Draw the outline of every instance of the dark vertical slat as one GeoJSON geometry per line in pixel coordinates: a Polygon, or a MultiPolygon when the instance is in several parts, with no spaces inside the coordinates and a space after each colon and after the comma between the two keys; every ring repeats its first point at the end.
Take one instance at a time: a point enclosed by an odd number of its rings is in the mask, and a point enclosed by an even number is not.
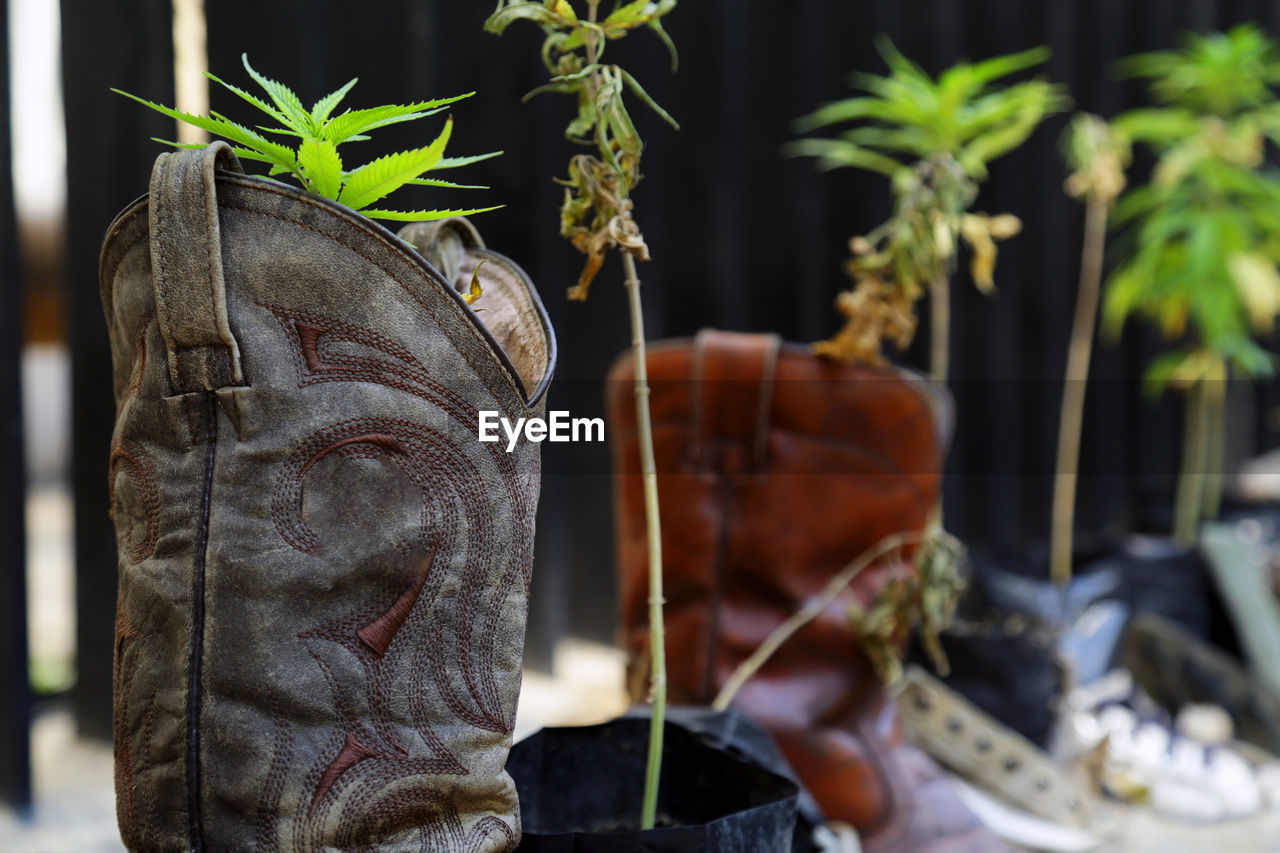
{"type": "MultiPolygon", "coordinates": [[[[1023,446],[1023,464],[1027,478],[1024,523],[1039,536],[1047,536],[1050,528],[1059,422],[1067,352],[1078,287],[1045,288],[1041,276],[1034,273],[1015,282],[1023,303],[1017,322],[1028,331],[1028,338],[1042,342],[1033,362],[1025,366],[1035,378],[1023,383],[1024,394],[1031,398],[1022,407],[1022,430],[1030,439],[1023,446]]],[[[1029,143],[1034,160],[1045,165],[1033,171],[1035,194],[1051,203],[1035,204],[1024,220],[1025,229],[1021,238],[1031,255],[1026,266],[1063,270],[1063,282],[1074,285],[1072,274],[1079,271],[1079,247],[1082,234],[1080,204],[1058,202],[1063,196],[1062,182],[1065,171],[1058,142],[1068,123],[1067,116],[1056,116],[1029,143]]],[[[1078,34],[1075,4],[1044,4],[1038,7],[1041,19],[1034,24],[1042,42],[1052,50],[1045,73],[1051,80],[1081,80],[1081,51],[1087,43],[1078,34]]],[[[1019,348],[1027,349],[1025,338],[1019,348]]]]}
{"type": "MultiPolygon", "coordinates": [[[[27,620],[26,616],[25,497],[21,380],[23,290],[17,257],[16,228],[11,168],[0,169],[0,348],[0,477],[0,799],[24,811],[31,803],[31,764],[29,730],[31,701],[28,672],[27,620]]],[[[7,3],[0,0],[0,127],[10,127],[7,3]]],[[[9,164],[12,156],[8,133],[0,135],[0,164],[9,164]]]]}
{"type": "Polygon", "coordinates": [[[712,203],[708,225],[708,255],[712,265],[710,282],[717,306],[718,322],[727,328],[743,329],[748,321],[748,301],[741,297],[753,287],[746,274],[747,268],[741,248],[746,238],[744,205],[736,202],[748,183],[747,146],[740,144],[750,131],[749,34],[752,12],[750,0],[718,0],[712,26],[721,37],[714,41],[719,58],[713,85],[719,90],[720,117],[712,137],[717,156],[712,160],[710,190],[712,203]]]}
{"type": "MultiPolygon", "coordinates": [[[[792,318],[790,323],[802,340],[816,339],[823,335],[829,325],[830,299],[824,281],[836,279],[836,244],[826,244],[824,228],[826,220],[833,215],[821,190],[821,179],[809,164],[793,158],[782,164],[790,178],[792,194],[785,202],[797,227],[794,250],[797,264],[790,276],[781,271],[774,271],[772,285],[783,294],[792,310],[781,316],[792,318]]],[[[847,73],[842,56],[833,55],[833,31],[826,26],[829,5],[818,0],[801,0],[796,5],[787,50],[796,57],[795,75],[783,86],[772,87],[783,99],[777,110],[786,123],[818,105],[813,99],[815,80],[837,81],[847,73]]],[[[782,230],[783,223],[778,212],[770,211],[772,233],[782,230]]]]}
{"type": "Polygon", "coordinates": [[[101,237],[116,212],[147,189],[151,165],[159,148],[150,137],[173,138],[174,123],[107,91],[112,86],[172,104],[173,80],[170,4],[167,0],[136,0],[104,3],[97,0],[61,0],[64,97],[66,112],[68,183],[67,258],[68,325],[72,351],[73,430],[72,472],[74,489],[77,632],[77,680],[74,692],[77,723],[82,734],[102,738],[111,737],[111,678],[117,566],[113,531],[108,516],[107,463],[114,412],[110,354],[98,292],[97,263],[101,237]]]}

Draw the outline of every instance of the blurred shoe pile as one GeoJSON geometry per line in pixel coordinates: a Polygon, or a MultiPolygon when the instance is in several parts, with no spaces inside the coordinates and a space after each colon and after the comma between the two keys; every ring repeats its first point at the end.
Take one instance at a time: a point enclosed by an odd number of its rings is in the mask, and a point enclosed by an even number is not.
{"type": "Polygon", "coordinates": [[[1078,561],[1075,578],[1063,589],[1051,584],[1031,561],[980,560],[957,619],[942,639],[951,671],[930,675],[921,654],[899,684],[898,700],[908,738],[950,771],[959,796],[1001,839],[1021,849],[1065,853],[1216,851],[1255,853],[1280,850],[1280,634],[1280,609],[1274,589],[1280,558],[1280,512],[1248,508],[1205,528],[1200,551],[1180,549],[1164,538],[1132,537],[1078,561]]]}

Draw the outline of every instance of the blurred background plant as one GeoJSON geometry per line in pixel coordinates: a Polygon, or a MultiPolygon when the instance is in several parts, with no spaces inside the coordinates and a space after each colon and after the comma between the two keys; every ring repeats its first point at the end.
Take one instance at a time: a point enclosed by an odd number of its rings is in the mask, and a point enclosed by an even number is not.
{"type": "Polygon", "coordinates": [[[1019,232],[1021,222],[1011,214],[991,216],[971,211],[990,162],[1020,146],[1046,117],[1065,108],[1069,102],[1063,87],[1037,79],[1007,85],[998,81],[1044,62],[1050,53],[1042,47],[974,63],[959,62],[934,79],[882,37],[876,44],[890,71],[887,76],[855,73],[850,83],[868,94],[830,103],[794,123],[799,133],[851,121],[858,125],[834,138],[807,138],[786,147],[792,155],[817,157],[820,169],[848,167],[878,172],[890,178],[894,203],[892,216],[876,229],[851,241],[852,258],[846,266],[855,286],[838,298],[837,307],[848,322],[833,338],[815,345],[817,353],[847,361],[881,363],[880,342],[890,338],[902,350],[910,343],[916,327],[915,304],[928,288],[931,298],[930,370],[934,380],[945,381],[948,375],[950,278],[962,239],[970,247],[972,280],[983,293],[993,292],[996,243],[1019,232]]]}
{"type": "Polygon", "coordinates": [[[568,0],[501,0],[484,28],[500,36],[512,22],[523,19],[537,23],[546,34],[541,55],[552,79],[525,97],[551,90],[575,97],[578,111],[564,132],[570,142],[595,149],[593,154],[577,154],[570,159],[561,214],[561,234],[588,258],[578,281],[568,292],[570,300],[583,301],[609,250],[616,249],[622,257],[628,300],[634,362],[638,444],[640,449],[647,533],[649,589],[651,725],[640,826],[641,830],[655,827],[666,701],[666,680],[660,520],[649,402],[643,314],[636,260],[650,260],[648,248],[633,215],[632,191],[641,178],[640,165],[643,143],[623,99],[627,91],[678,130],[678,125],[624,68],[600,62],[607,44],[642,26],[654,31],[670,51],[673,72],[679,62],[674,44],[662,27],[662,18],[676,7],[676,0],[617,2],[603,20],[599,15],[600,0],[585,0],[586,14],[580,16],[568,0]]]}
{"type": "Polygon", "coordinates": [[[1132,158],[1129,139],[1099,116],[1085,113],[1074,116],[1062,139],[1063,155],[1071,172],[1064,184],[1065,193],[1085,204],[1085,222],[1075,314],[1070,338],[1059,419],[1058,444],[1051,519],[1050,572],[1054,581],[1064,585],[1071,576],[1076,492],[1084,406],[1101,287],[1108,215],[1125,186],[1125,170],[1132,158]]]}
{"type": "Polygon", "coordinates": [[[1280,81],[1280,54],[1274,41],[1250,24],[1222,33],[1189,36],[1180,49],[1136,55],[1121,62],[1125,74],[1147,79],[1155,106],[1127,111],[1113,122],[1124,135],[1152,150],[1157,159],[1148,182],[1130,189],[1118,202],[1113,219],[1124,231],[1123,256],[1108,281],[1104,310],[1105,328],[1114,339],[1130,315],[1145,317],[1176,348],[1152,360],[1144,384],[1155,395],[1172,386],[1185,395],[1183,450],[1176,497],[1174,536],[1186,545],[1194,541],[1200,520],[1217,516],[1221,501],[1225,446],[1226,385],[1229,375],[1252,378],[1274,375],[1274,359],[1254,338],[1272,331],[1280,306],[1280,177],[1265,163],[1266,143],[1280,141],[1280,107],[1274,88],[1280,81]]]}

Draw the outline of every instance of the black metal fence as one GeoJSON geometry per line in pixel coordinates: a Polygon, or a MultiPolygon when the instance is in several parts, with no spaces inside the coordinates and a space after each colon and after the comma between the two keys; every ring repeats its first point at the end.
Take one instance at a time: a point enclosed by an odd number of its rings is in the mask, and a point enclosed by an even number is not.
{"type": "MultiPolygon", "coordinates": [[[[1185,29],[1211,30],[1249,19],[1280,33],[1280,0],[791,0],[685,0],[667,25],[682,51],[679,75],[671,75],[662,46],[642,33],[609,48],[683,124],[679,134],[642,115],[648,178],[637,192],[637,214],[656,259],[641,268],[651,337],[687,335],[704,326],[778,332],[800,341],[823,337],[838,324],[831,300],[844,283],[839,270],[848,235],[871,228],[889,212],[882,179],[851,173],[817,174],[810,164],[781,157],[793,118],[847,92],[843,80],[852,69],[879,69],[871,38],[882,31],[932,72],[954,61],[1047,44],[1054,50],[1046,74],[1070,87],[1079,107],[1111,115],[1142,100],[1137,86],[1113,79],[1113,60],[1132,52],[1171,46],[1185,29]]],[[[457,106],[454,152],[506,149],[505,157],[473,167],[468,176],[507,206],[481,222],[490,244],[522,262],[542,289],[561,340],[561,364],[550,405],[586,416],[601,415],[601,379],[628,336],[618,271],[606,271],[587,305],[568,305],[561,296],[580,260],[557,236],[558,186],[568,152],[560,133],[570,106],[548,95],[522,105],[521,96],[543,79],[536,30],[516,26],[501,40],[480,31],[491,1],[385,0],[374,5],[328,0],[207,0],[209,59],[213,71],[237,81],[242,51],[266,74],[295,83],[306,99],[360,76],[351,103],[396,102],[473,90],[479,95],[457,106]]],[[[77,715],[83,733],[109,738],[111,645],[116,565],[107,507],[105,469],[112,417],[110,367],[95,278],[99,240],[113,213],[144,191],[157,147],[149,138],[172,136],[172,123],[108,92],[109,85],[171,103],[173,92],[170,4],[164,0],[61,0],[69,191],[67,298],[73,359],[78,660],[77,715]]],[[[947,521],[966,539],[1015,548],[1046,536],[1058,400],[1077,271],[1081,211],[1060,192],[1063,172],[1055,146],[1066,117],[1058,117],[1020,150],[995,164],[979,206],[1023,217],[1024,234],[1003,246],[994,299],[956,282],[952,365],[959,423],[947,489],[947,521]]],[[[548,445],[530,628],[530,660],[546,663],[553,640],[568,633],[610,639],[614,624],[610,494],[607,452],[602,446],[548,445]]],[[[1085,427],[1079,522],[1094,531],[1168,502],[1181,419],[1174,403],[1141,400],[1136,381],[1158,343],[1136,328],[1121,344],[1098,351],[1085,427]]],[[[7,671],[0,709],[13,734],[0,745],[0,779],[8,796],[22,796],[25,758],[14,722],[22,718],[21,484],[16,406],[16,285],[8,172],[0,178],[0,341],[1,512],[5,575],[0,642],[7,671]]],[[[1272,386],[1236,395],[1235,456],[1275,444],[1266,416],[1280,399],[1272,386]]],[[[390,129],[385,144],[413,144],[412,126],[390,129]]],[[[904,358],[911,365],[923,362],[922,340],[904,358]]],[[[214,109],[238,110],[215,90],[214,109]]]]}

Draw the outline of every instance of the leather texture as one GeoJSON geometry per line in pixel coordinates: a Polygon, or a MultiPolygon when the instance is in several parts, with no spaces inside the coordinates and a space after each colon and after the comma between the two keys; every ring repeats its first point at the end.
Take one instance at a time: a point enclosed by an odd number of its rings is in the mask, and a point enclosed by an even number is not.
{"type": "MultiPolygon", "coordinates": [[[[669,697],[673,703],[709,704],[737,666],[779,625],[821,590],[849,562],[890,534],[922,530],[937,501],[951,406],[943,391],[904,371],[830,363],[773,336],[704,331],[693,340],[656,344],[647,357],[662,528],[669,697]]],[[[963,807],[929,758],[903,742],[895,708],[856,639],[849,605],[867,609],[887,582],[914,571],[908,559],[884,559],[866,569],[828,609],[793,636],[738,693],[734,705],[764,723],[829,818],[854,825],[868,853],[976,853],[1006,849],[963,807]]],[[[629,355],[613,366],[608,388],[616,477],[615,499],[623,645],[631,657],[633,698],[642,700],[648,648],[647,548],[632,385],[633,365],[629,355]]]]}
{"type": "Polygon", "coordinates": [[[518,693],[540,474],[539,445],[521,442],[514,451],[477,441],[477,411],[489,408],[511,419],[540,414],[556,356],[552,330],[531,283],[515,264],[473,240],[454,254],[450,279],[423,260],[437,238],[475,232],[463,221],[409,229],[417,248],[348,209],[268,180],[245,177],[224,142],[160,157],[148,196],[125,210],[109,228],[100,262],[102,296],[111,342],[118,407],[109,467],[120,574],[115,655],[115,749],[119,825],[128,849],[146,851],[501,851],[515,848],[520,832],[516,790],[505,771],[518,693]],[[480,261],[484,294],[472,310],[457,292],[480,261]],[[485,308],[503,323],[487,328],[485,308]]]}

